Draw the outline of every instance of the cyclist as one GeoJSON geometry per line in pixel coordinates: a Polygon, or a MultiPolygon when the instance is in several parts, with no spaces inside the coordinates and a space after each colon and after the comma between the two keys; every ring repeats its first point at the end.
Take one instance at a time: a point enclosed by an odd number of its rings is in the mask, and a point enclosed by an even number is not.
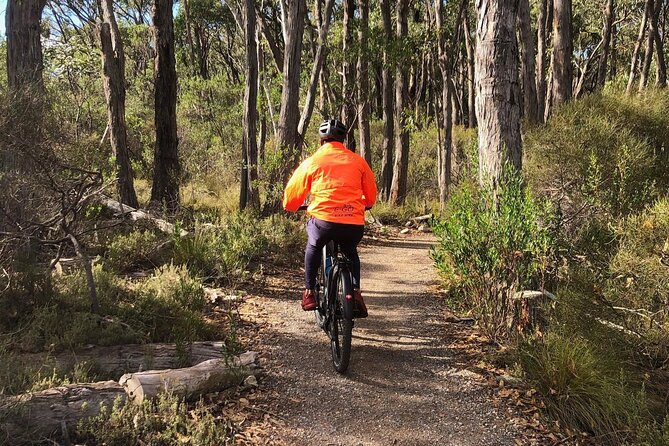
{"type": "Polygon", "coordinates": [[[361,318],[367,317],[368,313],[360,291],[360,262],[356,247],[363,237],[365,209],[373,206],[376,200],[377,188],[374,175],[366,161],[361,157],[348,149],[343,145],[347,132],[346,126],[338,120],[333,119],[325,121],[319,126],[320,148],[310,157],[303,161],[290,178],[284,193],[283,206],[287,211],[296,212],[309,193],[312,197],[306,213],[311,217],[307,225],[308,240],[305,250],[305,288],[302,298],[302,308],[306,311],[316,310],[317,305],[314,293],[318,267],[320,263],[322,249],[331,239],[339,244],[341,252],[350,259],[354,293],[354,316],[361,318]]]}

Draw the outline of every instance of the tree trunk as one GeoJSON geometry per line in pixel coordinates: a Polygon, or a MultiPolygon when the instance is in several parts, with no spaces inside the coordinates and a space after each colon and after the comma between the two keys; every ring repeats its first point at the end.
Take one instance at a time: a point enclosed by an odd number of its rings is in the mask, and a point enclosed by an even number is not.
{"type": "Polygon", "coordinates": [[[655,4],[655,9],[653,17],[652,27],[654,31],[654,40],[657,52],[656,71],[656,85],[661,88],[666,87],[666,64],[664,52],[664,43],[662,38],[661,38],[659,26],[659,17],[663,7],[663,3],[661,0],[657,0],[655,4]]]}
{"type": "Polygon", "coordinates": [[[389,200],[393,174],[394,138],[394,109],[393,86],[393,78],[390,65],[391,61],[391,51],[390,46],[393,39],[393,35],[391,17],[391,0],[381,0],[381,11],[385,41],[383,56],[382,81],[382,106],[383,110],[382,114],[383,130],[382,155],[381,178],[381,197],[385,200],[389,200]]]}
{"type": "Polygon", "coordinates": [[[369,0],[358,0],[360,15],[360,24],[358,33],[359,51],[357,70],[358,85],[357,83],[358,121],[360,148],[359,153],[367,162],[372,167],[372,154],[370,128],[370,91],[368,67],[368,59],[370,55],[368,51],[367,44],[369,29],[369,0]]]}
{"type": "Polygon", "coordinates": [[[245,21],[246,65],[247,74],[245,94],[242,150],[243,154],[242,165],[242,177],[240,195],[240,209],[244,210],[247,206],[256,211],[260,208],[257,183],[258,173],[257,127],[256,122],[258,114],[257,109],[258,83],[258,49],[257,44],[255,8],[253,0],[244,0],[245,21]]]}
{"type": "MultiPolygon", "coordinates": [[[[4,182],[16,184],[16,180],[3,173],[15,172],[19,177],[24,176],[27,160],[25,154],[34,151],[34,146],[42,142],[39,127],[34,124],[42,121],[44,88],[43,79],[43,61],[40,28],[40,21],[46,0],[8,0],[5,14],[7,39],[6,44],[7,77],[9,92],[14,98],[13,112],[7,117],[10,121],[9,126],[22,137],[0,151],[0,187],[5,187],[4,182]]],[[[23,203],[28,197],[21,194],[6,202],[8,214],[19,223],[26,217],[23,203]]],[[[0,221],[0,230],[6,229],[3,217],[0,221]]]]}
{"type": "Polygon", "coordinates": [[[287,175],[299,157],[298,151],[302,143],[299,139],[298,126],[300,114],[299,105],[302,41],[304,29],[304,20],[306,12],[306,5],[304,0],[292,0],[288,6],[288,14],[286,27],[287,37],[285,45],[283,72],[283,82],[279,123],[279,147],[292,153],[290,165],[286,171],[287,175]]]}
{"type": "Polygon", "coordinates": [[[345,144],[351,150],[356,151],[356,142],[354,133],[356,114],[355,94],[356,90],[355,85],[355,66],[353,62],[353,23],[355,12],[355,0],[343,0],[343,22],[342,26],[343,42],[343,46],[342,55],[343,59],[342,74],[342,102],[341,119],[348,129],[345,144]]]}
{"type": "Polygon", "coordinates": [[[451,66],[453,62],[449,56],[446,47],[446,38],[443,26],[443,5],[442,0],[435,0],[435,22],[436,26],[438,49],[438,57],[439,65],[442,75],[442,96],[441,103],[442,107],[441,124],[444,130],[439,146],[438,167],[438,176],[440,208],[443,209],[448,193],[451,181],[452,133],[453,121],[452,116],[453,112],[452,97],[452,79],[451,66]]]}
{"type": "Polygon", "coordinates": [[[572,98],[572,93],[573,71],[571,57],[572,59],[572,34],[571,30],[572,6],[572,0],[554,0],[554,14],[553,56],[552,105],[557,106],[566,102],[572,98]]]}
{"type": "Polygon", "coordinates": [[[479,169],[479,181],[481,185],[490,184],[496,191],[505,161],[510,162],[516,169],[521,170],[522,155],[520,132],[520,95],[516,65],[518,56],[516,37],[517,2],[513,0],[479,0],[478,6],[476,59],[476,106],[478,125],[479,169]]]}
{"type": "Polygon", "coordinates": [[[258,21],[258,26],[265,39],[267,42],[273,57],[274,62],[278,72],[282,72],[284,63],[283,56],[280,51],[278,46],[271,32],[265,24],[262,13],[257,13],[258,21]]]}
{"type": "Polygon", "coordinates": [[[640,51],[644,36],[645,36],[645,31],[647,24],[648,18],[651,13],[648,7],[648,3],[653,0],[647,0],[645,4],[644,13],[641,21],[637,38],[633,52],[630,66],[630,70],[626,90],[627,94],[631,93],[632,88],[635,80],[639,56],[640,51]]]}
{"type": "Polygon", "coordinates": [[[521,50],[523,99],[523,113],[530,123],[535,123],[539,121],[537,98],[537,94],[535,68],[535,50],[534,39],[531,26],[530,19],[529,0],[519,0],[518,9],[518,15],[520,35],[520,39],[522,43],[521,50]]]}
{"type": "Polygon", "coordinates": [[[244,379],[255,371],[258,367],[258,354],[254,352],[247,352],[231,361],[224,359],[211,359],[192,367],[179,369],[155,370],[123,375],[119,381],[131,401],[137,404],[141,403],[146,399],[151,399],[162,393],[168,393],[191,400],[205,394],[236,386],[242,383],[244,379]]]}
{"type": "Polygon", "coordinates": [[[474,45],[472,44],[471,33],[469,23],[468,15],[465,11],[463,18],[464,33],[466,50],[467,56],[467,76],[468,118],[467,127],[472,128],[476,128],[475,94],[474,78],[475,76],[474,45]]]}
{"type": "Polygon", "coordinates": [[[43,10],[47,0],[8,0],[6,14],[7,56],[7,77],[9,89],[16,92],[27,88],[31,89],[36,88],[38,93],[44,90],[42,75],[43,69],[43,61],[41,41],[40,23],[43,10]]]}
{"type": "MultiPolygon", "coordinates": [[[[318,84],[321,77],[321,73],[324,62],[327,49],[327,37],[329,32],[330,20],[334,4],[334,0],[326,0],[325,10],[325,14],[319,29],[318,44],[312,69],[309,86],[307,91],[307,95],[298,126],[298,132],[302,141],[304,141],[306,132],[310,122],[314,107],[318,84]]],[[[318,4],[321,0],[316,0],[318,4]]]]}
{"type": "Polygon", "coordinates": [[[189,62],[192,69],[195,65],[195,50],[193,40],[193,36],[191,24],[190,9],[190,0],[183,0],[184,19],[185,23],[186,31],[186,41],[188,48],[189,62]]]}
{"type": "Polygon", "coordinates": [[[610,68],[609,73],[607,79],[612,80],[617,77],[618,57],[618,45],[619,31],[618,27],[614,27],[612,31],[611,51],[610,62],[610,68]]]}
{"type": "MultiPolygon", "coordinates": [[[[547,32],[548,29],[547,12],[549,8],[549,0],[539,0],[538,4],[539,8],[537,19],[537,43],[536,70],[537,106],[537,115],[539,120],[543,122],[546,109],[547,83],[546,85],[546,66],[547,58],[546,54],[547,32]]],[[[551,4],[550,8],[553,9],[551,4]]]]}
{"type": "Polygon", "coordinates": [[[102,54],[103,74],[103,84],[107,107],[108,123],[110,131],[110,139],[112,151],[118,170],[118,178],[117,189],[119,201],[130,206],[137,208],[138,204],[133,182],[133,174],[130,162],[129,156],[125,118],[125,67],[124,52],[118,27],[113,10],[113,4],[111,0],[102,0],[103,21],[99,29],[102,54]]]}
{"type": "Polygon", "coordinates": [[[180,168],[178,154],[178,144],[176,114],[177,92],[177,82],[175,62],[172,0],[154,0],[153,15],[156,51],[155,60],[155,117],[156,139],[155,147],[153,184],[151,194],[151,201],[156,206],[164,207],[168,212],[173,213],[178,209],[180,201],[179,185],[180,181],[180,168]]]}
{"type": "MultiPolygon", "coordinates": [[[[406,64],[400,62],[397,67],[396,71],[395,94],[395,146],[393,172],[389,201],[394,205],[399,205],[403,203],[406,197],[407,187],[409,144],[409,136],[406,126],[406,120],[405,109],[408,96],[407,68],[406,64]]],[[[397,0],[397,18],[396,27],[398,43],[402,45],[405,41],[408,35],[408,0],[397,0]]]]}
{"type": "Polygon", "coordinates": [[[602,50],[598,65],[597,78],[597,86],[603,87],[606,81],[607,66],[608,62],[612,32],[614,15],[614,0],[607,0],[604,18],[604,22],[602,32],[602,50]]]}
{"type": "Polygon", "coordinates": [[[656,26],[654,8],[654,0],[646,0],[646,7],[648,11],[648,19],[649,27],[646,39],[646,48],[640,77],[639,90],[640,91],[646,88],[648,81],[649,74],[652,61],[654,43],[655,41],[654,37],[656,30],[656,26]]]}

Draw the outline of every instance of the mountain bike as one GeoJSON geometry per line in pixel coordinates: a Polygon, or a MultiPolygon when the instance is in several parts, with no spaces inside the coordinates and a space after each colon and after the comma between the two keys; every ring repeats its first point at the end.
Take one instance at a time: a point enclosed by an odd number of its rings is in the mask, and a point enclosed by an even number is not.
{"type": "MultiPolygon", "coordinates": [[[[319,267],[316,284],[314,291],[318,307],[314,310],[316,323],[330,337],[332,362],[336,371],[343,374],[349,366],[351,349],[354,307],[354,300],[353,285],[350,260],[341,252],[336,242],[331,241],[322,248],[321,264],[319,267]]],[[[299,210],[305,210],[307,206],[302,206],[299,210]]]]}
{"type": "Polygon", "coordinates": [[[317,325],[324,330],[330,339],[332,360],[335,370],[340,373],[344,373],[347,369],[350,361],[353,322],[354,301],[350,260],[340,251],[337,242],[331,241],[323,247],[321,265],[319,269],[316,287],[314,291],[318,306],[314,312],[317,325]]]}

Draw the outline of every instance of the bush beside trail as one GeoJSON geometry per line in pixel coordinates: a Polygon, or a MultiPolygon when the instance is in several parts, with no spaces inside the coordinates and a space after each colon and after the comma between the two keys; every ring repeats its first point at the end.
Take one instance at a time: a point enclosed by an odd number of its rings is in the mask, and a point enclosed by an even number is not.
{"type": "Polygon", "coordinates": [[[607,90],[567,104],[556,111],[547,124],[528,128],[524,132],[526,155],[524,177],[527,189],[508,202],[507,185],[502,184],[498,208],[491,210],[492,196],[466,180],[457,187],[446,211],[436,225],[439,244],[433,255],[452,301],[462,310],[474,313],[486,331],[515,351],[507,365],[543,396],[549,414],[570,430],[588,433],[596,444],[668,445],[669,406],[666,399],[669,379],[669,293],[669,158],[665,148],[669,142],[669,105],[666,93],[654,90],[638,96],[621,95],[617,90],[607,90]],[[509,299],[498,299],[499,294],[530,289],[549,291],[557,297],[536,310],[546,318],[540,331],[518,335],[509,312],[509,299]]]}

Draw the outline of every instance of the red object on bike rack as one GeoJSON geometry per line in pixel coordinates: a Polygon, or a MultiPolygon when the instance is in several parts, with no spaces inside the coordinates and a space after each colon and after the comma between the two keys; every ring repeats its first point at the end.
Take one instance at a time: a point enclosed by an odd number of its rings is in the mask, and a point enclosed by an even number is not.
{"type": "Polygon", "coordinates": [[[353,300],[353,296],[349,294],[348,295],[347,293],[346,298],[348,301],[353,300]]]}

